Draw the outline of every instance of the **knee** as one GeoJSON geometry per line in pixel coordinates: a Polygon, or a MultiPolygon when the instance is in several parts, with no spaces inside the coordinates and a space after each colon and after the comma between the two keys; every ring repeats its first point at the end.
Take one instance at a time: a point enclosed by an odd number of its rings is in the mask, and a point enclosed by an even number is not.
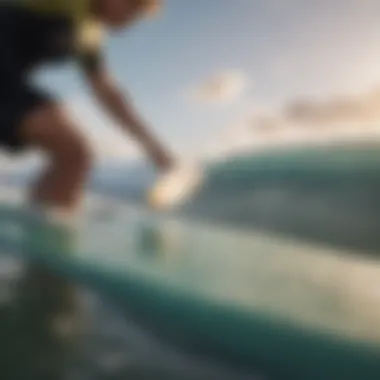
{"type": "Polygon", "coordinates": [[[61,142],[51,154],[52,158],[56,161],[63,165],[70,165],[73,169],[78,170],[90,170],[93,161],[93,157],[92,150],[89,145],[86,139],[82,137],[78,132],[72,132],[63,136],[62,137],[61,142]]]}
{"type": "Polygon", "coordinates": [[[82,171],[90,169],[93,161],[93,156],[91,147],[80,131],[80,130],[63,109],[57,106],[50,106],[40,109],[34,115],[34,119],[31,119],[28,130],[29,133],[28,140],[31,144],[42,150],[56,165],[66,166],[70,165],[71,170],[82,171]]]}

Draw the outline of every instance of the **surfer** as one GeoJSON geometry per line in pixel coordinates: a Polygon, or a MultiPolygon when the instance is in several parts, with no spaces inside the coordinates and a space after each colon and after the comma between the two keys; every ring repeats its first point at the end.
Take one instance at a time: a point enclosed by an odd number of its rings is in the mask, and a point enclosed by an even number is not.
{"type": "MultiPolygon", "coordinates": [[[[0,0],[0,47],[1,51],[0,66],[0,145],[14,152],[29,148],[37,149],[47,156],[50,164],[33,186],[30,192],[30,200],[33,204],[71,214],[80,204],[86,178],[92,163],[91,151],[84,137],[58,100],[32,84],[33,72],[42,64],[58,63],[73,58],[78,62],[95,97],[103,109],[129,134],[140,143],[160,173],[171,173],[175,161],[168,152],[159,142],[134,109],[132,102],[119,89],[106,66],[103,56],[103,37],[106,29],[117,30],[126,28],[154,13],[160,8],[161,0],[0,0]]],[[[153,194],[152,200],[157,198],[158,190],[167,187],[168,180],[164,180],[153,194]]]]}

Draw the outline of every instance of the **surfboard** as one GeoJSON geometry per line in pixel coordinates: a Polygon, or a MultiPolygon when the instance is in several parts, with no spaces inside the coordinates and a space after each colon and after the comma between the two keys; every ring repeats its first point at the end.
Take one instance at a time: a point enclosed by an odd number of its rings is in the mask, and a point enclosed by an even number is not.
{"type": "Polygon", "coordinates": [[[101,198],[87,199],[76,234],[62,234],[53,226],[32,220],[18,203],[3,202],[0,207],[0,251],[26,257],[56,273],[105,293],[124,308],[143,326],[167,341],[189,351],[245,369],[261,370],[272,375],[277,379],[372,379],[380,377],[380,261],[350,252],[302,243],[273,235],[243,231],[189,220],[184,217],[162,214],[101,198]]]}

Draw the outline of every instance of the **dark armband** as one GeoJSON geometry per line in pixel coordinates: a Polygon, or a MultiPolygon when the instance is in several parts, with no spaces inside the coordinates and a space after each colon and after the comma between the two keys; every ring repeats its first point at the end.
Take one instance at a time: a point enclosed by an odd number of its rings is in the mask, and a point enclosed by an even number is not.
{"type": "Polygon", "coordinates": [[[79,55],[79,62],[85,72],[90,74],[101,70],[104,66],[104,59],[103,55],[101,51],[95,50],[97,51],[92,51],[84,52],[79,55]]]}

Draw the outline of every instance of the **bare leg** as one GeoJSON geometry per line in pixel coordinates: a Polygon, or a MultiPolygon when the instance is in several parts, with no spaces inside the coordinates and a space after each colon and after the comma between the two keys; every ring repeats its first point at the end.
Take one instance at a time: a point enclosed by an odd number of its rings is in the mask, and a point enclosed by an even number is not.
{"type": "Polygon", "coordinates": [[[76,167],[70,162],[52,160],[52,161],[46,171],[42,173],[32,188],[30,192],[29,198],[33,203],[56,207],[60,209],[75,210],[80,202],[86,173],[86,170],[76,167]]]}
{"type": "Polygon", "coordinates": [[[21,128],[23,140],[31,147],[36,147],[46,154],[51,163],[48,168],[41,176],[35,184],[30,193],[30,198],[32,202],[45,206],[56,208],[68,213],[74,212],[81,200],[82,191],[90,168],[91,158],[88,148],[79,132],[65,114],[58,106],[50,105],[39,108],[26,118],[21,128]]]}

